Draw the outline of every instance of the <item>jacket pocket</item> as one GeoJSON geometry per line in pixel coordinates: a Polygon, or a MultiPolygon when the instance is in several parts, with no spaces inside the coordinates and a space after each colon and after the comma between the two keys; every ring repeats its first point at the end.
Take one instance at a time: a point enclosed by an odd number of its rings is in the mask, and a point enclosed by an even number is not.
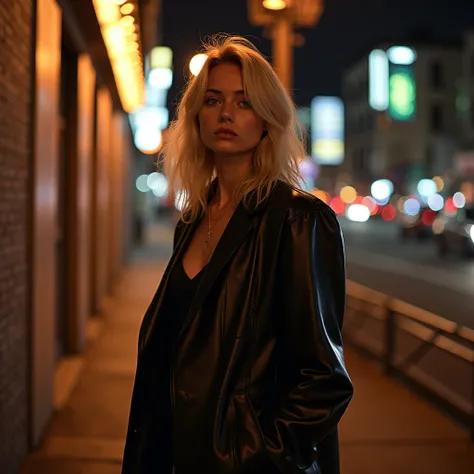
{"type": "MultiPolygon", "coordinates": [[[[260,425],[258,414],[254,408],[252,402],[248,393],[242,393],[235,396],[236,400],[241,399],[247,410],[249,418],[247,422],[249,429],[252,429],[259,440],[258,444],[260,448],[260,453],[259,457],[264,467],[260,468],[261,470],[254,472],[258,472],[285,474],[285,473],[298,474],[322,474],[317,460],[313,460],[312,464],[308,467],[304,469],[298,468],[296,465],[291,467],[288,463],[284,466],[279,466],[270,453],[266,443],[264,435],[260,425]]],[[[247,446],[240,446],[236,450],[237,455],[242,452],[242,448],[247,448],[247,446]]],[[[237,438],[240,439],[239,436],[240,431],[237,429],[237,438]]]]}
{"type": "Polygon", "coordinates": [[[249,396],[243,392],[236,392],[233,397],[234,409],[235,436],[234,438],[235,444],[233,450],[237,464],[240,468],[239,472],[263,472],[267,474],[277,474],[281,472],[273,462],[267,450],[264,438],[257,415],[254,409],[249,396]]]}

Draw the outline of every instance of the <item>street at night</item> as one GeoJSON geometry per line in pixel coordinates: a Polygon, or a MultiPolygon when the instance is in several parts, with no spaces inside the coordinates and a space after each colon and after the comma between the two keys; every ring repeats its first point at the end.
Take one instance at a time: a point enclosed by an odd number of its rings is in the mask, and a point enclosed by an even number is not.
{"type": "Polygon", "coordinates": [[[380,220],[371,220],[363,223],[351,222],[343,218],[341,220],[345,236],[348,268],[348,278],[370,288],[395,297],[470,328],[474,328],[474,259],[467,259],[458,255],[451,255],[444,258],[439,258],[434,238],[422,240],[411,239],[403,240],[398,222],[384,222],[380,220]]]}
{"type": "Polygon", "coordinates": [[[474,0],[135,0],[0,0],[0,474],[439,474],[474,474],[474,0]]]}

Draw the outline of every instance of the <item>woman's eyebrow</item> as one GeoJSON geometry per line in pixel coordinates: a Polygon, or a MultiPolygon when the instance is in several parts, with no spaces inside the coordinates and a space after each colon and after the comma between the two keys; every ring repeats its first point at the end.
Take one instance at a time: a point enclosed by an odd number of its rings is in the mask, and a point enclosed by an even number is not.
{"type": "MultiPolygon", "coordinates": [[[[215,89],[207,89],[206,92],[207,93],[221,94],[221,96],[223,92],[219,90],[215,89]]],[[[244,94],[244,90],[236,90],[238,91],[234,91],[234,93],[235,95],[240,94],[244,94]]]]}

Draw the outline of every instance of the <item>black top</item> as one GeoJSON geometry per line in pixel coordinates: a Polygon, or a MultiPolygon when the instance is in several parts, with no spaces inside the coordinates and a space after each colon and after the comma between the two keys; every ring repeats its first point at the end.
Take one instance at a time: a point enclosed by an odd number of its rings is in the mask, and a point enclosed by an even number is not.
{"type": "Polygon", "coordinates": [[[157,446],[164,446],[172,452],[172,414],[170,394],[170,383],[163,383],[164,379],[170,381],[171,356],[180,330],[188,314],[191,302],[199,286],[205,267],[192,280],[187,276],[181,259],[176,264],[170,275],[162,308],[158,317],[157,326],[150,342],[150,350],[147,357],[147,369],[148,375],[146,384],[148,388],[149,397],[153,398],[149,406],[155,406],[155,412],[147,419],[143,420],[143,430],[147,440],[145,448],[140,457],[140,473],[157,472],[157,466],[163,467],[162,460],[156,460],[157,446]]]}

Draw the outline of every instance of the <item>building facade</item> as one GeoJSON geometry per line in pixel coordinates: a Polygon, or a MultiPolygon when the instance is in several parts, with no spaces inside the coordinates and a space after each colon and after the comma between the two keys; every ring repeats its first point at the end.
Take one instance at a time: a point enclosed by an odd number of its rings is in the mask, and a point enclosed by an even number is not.
{"type": "Polygon", "coordinates": [[[395,62],[396,67],[401,63],[405,68],[399,75],[403,80],[392,81],[392,62],[387,60],[387,65],[379,70],[375,61],[371,61],[371,50],[346,70],[343,77],[343,97],[345,104],[346,154],[342,170],[365,192],[372,181],[383,177],[391,179],[396,185],[399,192],[410,192],[412,187],[419,179],[443,173],[450,168],[453,155],[460,145],[461,135],[460,119],[456,104],[458,94],[457,83],[462,74],[462,48],[459,44],[413,43],[385,43],[377,45],[372,51],[385,55],[396,48],[414,53],[414,59],[409,63],[402,57],[401,62],[395,62]],[[410,116],[405,118],[394,115],[398,99],[404,103],[400,106],[411,108],[410,116]],[[374,107],[373,96],[378,94],[384,105],[374,107]],[[405,103],[404,95],[411,95],[412,104],[405,103]],[[379,75],[384,76],[380,83],[379,75]],[[409,71],[405,64],[411,65],[409,71]]]}
{"type": "MultiPolygon", "coordinates": [[[[100,321],[100,315],[107,297],[111,294],[127,255],[131,227],[128,223],[131,187],[127,185],[132,158],[136,152],[133,146],[124,101],[95,10],[99,0],[17,0],[0,3],[0,36],[2,47],[0,60],[0,256],[0,473],[16,474],[26,454],[39,444],[56,409],[63,403],[81,365],[81,355],[100,321]]],[[[159,2],[141,2],[126,0],[134,14],[134,48],[143,55],[152,40],[159,2]]]]}
{"type": "Polygon", "coordinates": [[[460,87],[461,89],[461,96],[459,99],[458,108],[462,116],[462,128],[463,138],[466,146],[474,148],[474,28],[464,34],[463,42],[462,63],[462,75],[460,87]]]}

